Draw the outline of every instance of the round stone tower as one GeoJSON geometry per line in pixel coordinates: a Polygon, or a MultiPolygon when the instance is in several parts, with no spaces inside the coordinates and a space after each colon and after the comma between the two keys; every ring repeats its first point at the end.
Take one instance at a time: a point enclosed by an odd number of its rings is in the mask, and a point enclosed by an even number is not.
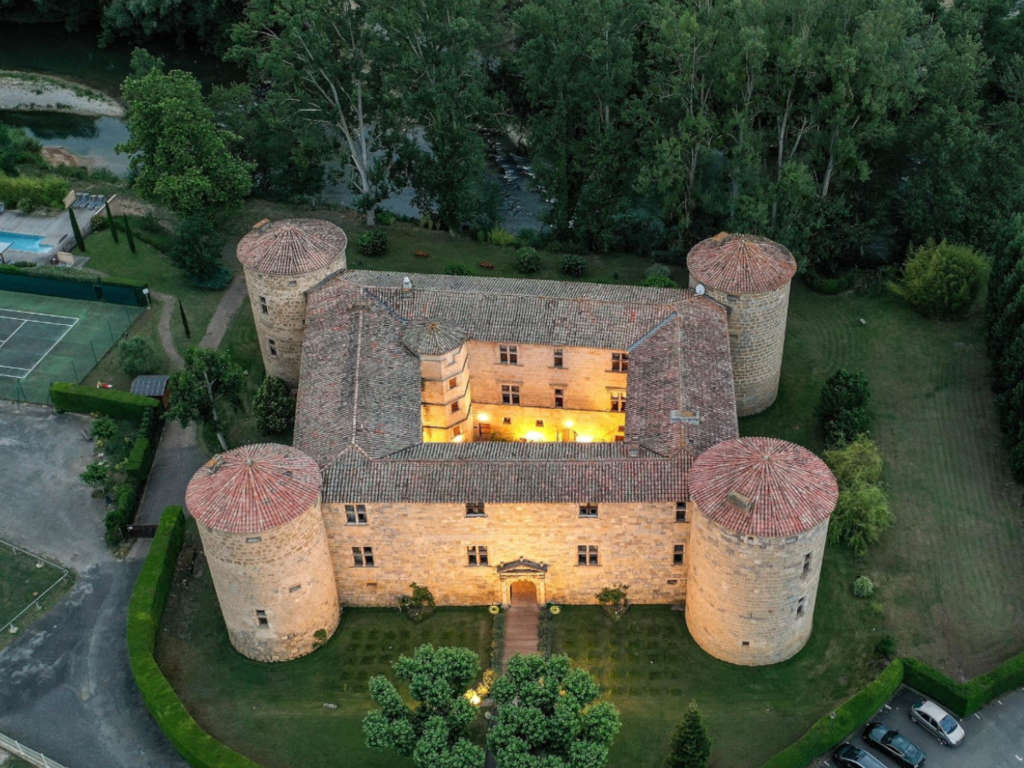
{"type": "Polygon", "coordinates": [[[690,289],[702,285],[707,295],[728,308],[728,325],[738,417],[751,415],[767,409],[776,399],[782,362],[791,280],[797,269],[795,259],[786,248],[770,240],[752,235],[721,233],[696,244],[687,255],[690,289]]]}
{"type": "Polygon", "coordinates": [[[335,577],[320,506],[321,475],[314,460],[293,447],[275,444],[253,444],[215,456],[195,473],[186,491],[186,505],[197,524],[230,640],[239,653],[258,661],[284,661],[308,654],[333,634],[338,625],[340,609],[335,577]]]}
{"type": "Polygon", "coordinates": [[[328,276],[346,268],[347,237],[342,229],[327,221],[312,219],[286,219],[273,222],[261,221],[239,241],[237,248],[237,257],[243,268],[266,373],[283,379],[294,387],[298,384],[306,304],[305,293],[328,276]]]}
{"type": "Polygon", "coordinates": [[[752,666],[778,663],[798,653],[810,636],[829,519],[838,497],[836,480],[822,460],[802,447],[775,438],[753,437],[723,441],[698,456],[689,475],[690,496],[695,505],[687,558],[689,565],[685,611],[687,625],[694,640],[713,657],[735,664],[752,666]]]}

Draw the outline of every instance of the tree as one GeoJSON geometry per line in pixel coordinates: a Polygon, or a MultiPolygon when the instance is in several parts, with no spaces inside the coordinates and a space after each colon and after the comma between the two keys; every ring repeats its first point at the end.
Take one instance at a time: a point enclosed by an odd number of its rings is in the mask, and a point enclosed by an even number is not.
{"type": "Polygon", "coordinates": [[[215,50],[221,46],[228,26],[239,16],[244,3],[240,0],[205,0],[201,3],[190,0],[109,0],[102,5],[100,45],[104,46],[118,39],[126,39],[138,42],[153,38],[173,35],[178,48],[183,48],[191,40],[197,40],[206,50],[215,50]]]}
{"type": "Polygon", "coordinates": [[[183,427],[194,421],[218,424],[217,408],[223,404],[240,407],[240,395],[246,375],[243,369],[233,361],[226,352],[193,347],[186,350],[184,356],[185,366],[183,370],[175,372],[170,379],[170,405],[167,416],[180,422],[183,427]]]}
{"type": "MultiPolygon", "coordinates": [[[[351,170],[350,186],[357,197],[357,206],[365,212],[367,223],[373,226],[376,207],[390,192],[402,132],[395,129],[389,93],[380,85],[381,67],[370,55],[371,29],[366,18],[366,4],[341,0],[255,0],[247,5],[245,17],[233,30],[233,44],[227,57],[248,67],[251,77],[265,90],[275,111],[287,113],[319,129],[328,140],[340,142],[345,165],[351,170]]],[[[398,85],[404,90],[412,81],[398,85]]]]}
{"type": "Polygon", "coordinates": [[[222,237],[208,215],[196,214],[187,217],[182,220],[168,255],[177,263],[194,283],[202,283],[211,279],[223,268],[221,254],[222,237]]]}
{"type": "Polygon", "coordinates": [[[673,736],[670,755],[666,763],[666,768],[706,768],[709,760],[711,749],[711,742],[703,723],[699,710],[695,701],[691,701],[683,720],[677,728],[673,736]]]}
{"type": "Polygon", "coordinates": [[[618,711],[609,701],[598,701],[600,688],[586,670],[572,667],[568,656],[560,655],[547,658],[537,655],[517,656],[508,663],[504,676],[495,683],[491,693],[498,705],[497,720],[488,733],[488,747],[496,756],[498,768],[599,768],[606,764],[611,743],[621,727],[618,711]]]}
{"type": "Polygon", "coordinates": [[[909,258],[904,267],[903,288],[907,300],[922,314],[942,318],[961,318],[967,314],[975,300],[986,268],[985,259],[970,247],[943,242],[936,244],[932,241],[921,247],[909,258]]]}
{"type": "Polygon", "coordinates": [[[882,459],[877,447],[868,437],[862,435],[844,447],[826,451],[823,457],[836,476],[839,489],[839,495],[836,507],[831,516],[828,533],[829,541],[847,546],[857,555],[865,555],[869,545],[877,542],[882,532],[892,525],[893,521],[885,492],[881,485],[882,459]]]}
{"type": "Polygon", "coordinates": [[[125,374],[133,378],[140,375],[152,373],[156,370],[158,364],[155,352],[149,341],[141,335],[122,340],[118,345],[118,352],[120,365],[125,374]]]}
{"type": "Polygon", "coordinates": [[[369,680],[370,695],[378,709],[369,712],[363,720],[363,730],[368,748],[394,750],[404,756],[411,756],[417,768],[483,768],[485,752],[467,739],[468,729],[478,712],[463,694],[480,674],[478,655],[469,649],[453,647],[434,647],[428,643],[417,648],[411,658],[402,654],[392,667],[395,677],[409,686],[409,693],[415,703],[412,707],[405,702],[393,683],[384,676],[376,675],[369,680]]]}
{"type": "Polygon", "coordinates": [[[295,398],[286,382],[276,376],[266,376],[255,394],[253,401],[253,407],[257,421],[257,426],[263,434],[279,434],[288,431],[294,423],[295,398]]]}
{"type": "Polygon", "coordinates": [[[86,250],[86,245],[75,214],[73,208],[68,208],[69,218],[72,230],[78,249],[84,253],[86,250]]]}
{"type": "Polygon", "coordinates": [[[178,70],[163,72],[163,63],[138,48],[132,58],[132,73],[122,83],[122,94],[126,107],[126,122],[130,135],[128,141],[118,145],[116,151],[131,154],[130,165],[136,186],[142,195],[181,214],[195,214],[238,202],[249,193],[251,187],[250,166],[234,155],[229,147],[235,138],[215,123],[213,113],[203,98],[200,85],[193,74],[178,70]]]}

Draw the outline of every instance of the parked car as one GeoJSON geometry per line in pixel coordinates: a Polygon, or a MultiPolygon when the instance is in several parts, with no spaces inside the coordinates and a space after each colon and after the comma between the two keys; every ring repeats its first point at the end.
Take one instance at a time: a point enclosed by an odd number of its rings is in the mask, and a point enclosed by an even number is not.
{"type": "Polygon", "coordinates": [[[897,763],[905,768],[920,768],[925,762],[926,754],[918,747],[897,731],[891,729],[881,722],[870,722],[863,731],[863,738],[870,745],[875,747],[885,754],[893,758],[897,763]]]}
{"type": "Polygon", "coordinates": [[[933,701],[925,699],[919,701],[910,708],[910,718],[932,734],[941,743],[948,746],[958,746],[964,739],[966,734],[960,723],[951,715],[933,701]]]}
{"type": "Polygon", "coordinates": [[[866,751],[859,748],[848,743],[843,743],[833,752],[833,763],[841,768],[889,768],[886,764],[866,751]]]}

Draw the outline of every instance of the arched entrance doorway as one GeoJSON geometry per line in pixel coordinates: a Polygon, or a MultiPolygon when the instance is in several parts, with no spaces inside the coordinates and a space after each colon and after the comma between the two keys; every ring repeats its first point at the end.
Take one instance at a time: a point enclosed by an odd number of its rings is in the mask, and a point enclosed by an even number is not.
{"type": "Polygon", "coordinates": [[[535,585],[532,581],[526,580],[519,580],[511,583],[510,588],[510,601],[513,606],[520,605],[537,605],[537,590],[535,585]]]}

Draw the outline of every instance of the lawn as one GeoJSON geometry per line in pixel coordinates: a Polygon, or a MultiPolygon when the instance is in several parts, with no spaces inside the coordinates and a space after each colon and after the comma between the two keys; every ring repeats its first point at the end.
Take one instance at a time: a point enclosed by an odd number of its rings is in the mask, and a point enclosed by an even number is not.
{"type": "Polygon", "coordinates": [[[466,646],[479,652],[482,670],[488,663],[493,621],[486,608],[443,608],[418,625],[391,609],[345,609],[337,633],[323,648],[304,658],[287,663],[267,664],[247,660],[230,648],[210,577],[199,547],[195,525],[190,522],[159,638],[156,658],[195,719],[224,742],[270,768],[347,768],[388,768],[411,765],[392,754],[368,750],[362,741],[361,720],[372,704],[367,694],[367,680],[374,674],[390,674],[390,665],[401,653],[411,653],[420,643],[466,646]]]}
{"type": "MultiPolygon", "coordinates": [[[[0,539],[0,628],[4,627],[34,600],[53,586],[36,608],[30,609],[14,621],[20,632],[46,612],[70,587],[74,577],[64,569],[8,544],[0,539]],[[54,587],[64,573],[68,574],[54,587]]],[[[0,651],[18,635],[9,633],[5,627],[0,633],[0,651]]]]}
{"type": "Polygon", "coordinates": [[[895,637],[898,653],[918,656],[961,680],[985,672],[1021,649],[1024,626],[1024,528],[1020,523],[1024,489],[1010,478],[988,379],[982,320],[978,312],[961,322],[939,322],[922,318],[892,294],[821,296],[794,282],[779,399],[769,411],[741,421],[741,433],[776,435],[820,451],[821,441],[812,412],[824,379],[840,366],[863,371],[870,381],[875,422],[873,433],[886,460],[885,478],[896,523],[860,565],[879,587],[888,632],[895,637]]]}

